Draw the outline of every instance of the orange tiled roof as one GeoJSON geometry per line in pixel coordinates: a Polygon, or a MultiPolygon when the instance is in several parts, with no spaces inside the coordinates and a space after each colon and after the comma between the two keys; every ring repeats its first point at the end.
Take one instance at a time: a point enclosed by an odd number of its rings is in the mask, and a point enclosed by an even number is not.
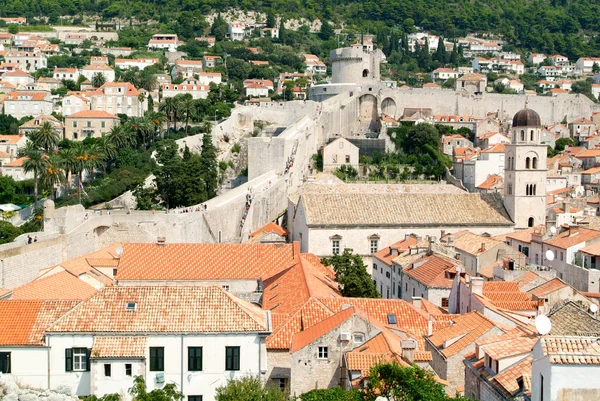
{"type": "Polygon", "coordinates": [[[590,245],[579,250],[581,252],[589,254],[595,256],[600,256],[600,242],[592,245],[590,245]]]}
{"type": "Polygon", "coordinates": [[[580,337],[558,336],[540,337],[540,339],[543,355],[549,356],[550,362],[554,364],[587,365],[600,365],[600,346],[599,339],[595,337],[580,337]]]}
{"type": "Polygon", "coordinates": [[[44,345],[44,331],[49,325],[78,303],[74,301],[6,300],[0,302],[0,333],[0,345],[4,346],[11,345],[44,345]]]}
{"type": "Polygon", "coordinates": [[[119,119],[119,117],[117,116],[102,110],[84,110],[79,112],[71,114],[65,118],[73,119],[71,118],[102,118],[115,119],[119,119]]]}
{"type": "Polygon", "coordinates": [[[147,337],[139,336],[126,337],[118,336],[112,336],[108,337],[95,337],[91,352],[91,359],[133,358],[145,358],[146,354],[147,337]]]}
{"type": "Polygon", "coordinates": [[[417,238],[411,235],[406,239],[397,242],[374,253],[373,256],[391,266],[392,260],[398,256],[398,255],[408,251],[410,247],[417,244],[417,238]]]}
{"type": "Polygon", "coordinates": [[[577,154],[575,157],[579,158],[596,157],[600,156],[600,149],[589,149],[587,150],[577,154]]]}
{"type": "MultiPolygon", "coordinates": [[[[346,355],[346,359],[347,369],[350,371],[359,371],[362,378],[363,377],[367,377],[371,368],[372,367],[378,364],[392,361],[392,358],[383,353],[369,353],[351,352],[347,352],[346,355]]],[[[382,335],[378,335],[374,338],[380,337],[382,335]]]]}
{"type": "Polygon", "coordinates": [[[23,156],[14,160],[13,161],[8,163],[4,163],[3,167],[22,167],[24,162],[24,161],[28,160],[28,157],[27,156],[23,156]]]}
{"type": "Polygon", "coordinates": [[[455,248],[472,255],[479,255],[501,244],[502,242],[490,237],[486,237],[467,231],[460,235],[455,235],[455,240],[454,244],[455,248]]]}
{"type": "Polygon", "coordinates": [[[519,277],[512,281],[514,282],[521,288],[530,283],[543,277],[534,272],[530,271],[528,271],[519,277]]]}
{"type": "Polygon", "coordinates": [[[455,355],[470,345],[474,345],[474,342],[493,328],[495,327],[494,323],[476,311],[457,316],[453,321],[451,326],[435,331],[432,335],[428,337],[429,342],[434,345],[445,358],[455,355]],[[445,342],[451,342],[448,346],[444,347],[445,342]]]}
{"type": "Polygon", "coordinates": [[[298,243],[281,245],[269,244],[168,244],[164,245],[133,243],[128,243],[123,245],[124,252],[120,259],[119,268],[116,277],[118,281],[139,280],[178,280],[255,279],[263,277],[268,277],[297,263],[300,252],[298,243]]]}
{"type": "Polygon", "coordinates": [[[266,313],[258,307],[231,294],[217,287],[189,287],[185,286],[165,287],[147,287],[128,286],[124,287],[106,287],[88,300],[83,302],[51,326],[47,331],[54,332],[116,332],[120,333],[209,332],[261,332],[268,331],[266,313]],[[135,310],[127,310],[126,305],[132,302],[136,303],[135,310]]]}
{"type": "Polygon", "coordinates": [[[503,143],[498,143],[491,146],[486,149],[481,151],[483,153],[505,153],[505,144],[503,143]]]}
{"type": "Polygon", "coordinates": [[[522,336],[510,338],[504,341],[497,342],[486,345],[483,347],[485,353],[495,360],[498,360],[512,356],[524,354],[531,352],[534,346],[538,340],[538,336],[533,335],[531,336],[522,336]]]}
{"type": "Polygon", "coordinates": [[[17,144],[25,138],[21,135],[0,135],[0,144],[8,144],[15,145],[17,144]]]}
{"type": "Polygon", "coordinates": [[[98,291],[95,288],[66,271],[44,277],[39,278],[23,286],[14,289],[13,294],[11,299],[20,300],[83,300],[89,298],[98,291]]]}
{"type": "Polygon", "coordinates": [[[486,180],[476,187],[476,188],[481,189],[489,189],[503,185],[503,177],[499,175],[495,174],[491,174],[486,180]]]}
{"type": "Polygon", "coordinates": [[[528,291],[531,294],[539,298],[543,298],[548,294],[563,288],[568,287],[568,285],[558,278],[553,279],[548,281],[528,291]]]}
{"type": "Polygon", "coordinates": [[[492,279],[494,278],[494,268],[497,266],[503,266],[504,261],[501,259],[493,263],[480,269],[477,273],[480,276],[491,280],[492,279]]]}
{"type": "Polygon", "coordinates": [[[317,339],[330,332],[338,327],[352,316],[355,314],[355,307],[351,307],[323,320],[309,328],[293,335],[290,353],[294,353],[302,349],[317,339]]]}
{"type": "Polygon", "coordinates": [[[441,287],[448,288],[452,287],[452,279],[448,278],[446,274],[446,271],[456,268],[457,264],[453,262],[448,258],[443,257],[439,255],[429,255],[431,256],[426,256],[414,262],[410,265],[403,269],[404,273],[428,287],[441,287]]]}
{"type": "Polygon", "coordinates": [[[575,245],[579,244],[584,243],[593,239],[600,237],[600,231],[592,230],[580,227],[578,227],[576,232],[570,235],[571,230],[567,230],[554,236],[544,241],[546,244],[562,249],[567,249],[575,245]]]}
{"type": "Polygon", "coordinates": [[[497,382],[503,389],[505,391],[512,396],[515,396],[520,390],[520,386],[518,380],[524,376],[531,375],[533,356],[528,356],[516,364],[494,376],[493,381],[497,382]]]}
{"type": "Polygon", "coordinates": [[[269,222],[269,223],[250,234],[250,238],[258,235],[262,233],[275,233],[283,237],[284,236],[286,236],[290,233],[282,227],[273,222],[269,222]]]}
{"type": "Polygon", "coordinates": [[[521,310],[537,310],[537,302],[531,300],[529,294],[521,292],[520,288],[516,282],[491,281],[483,282],[483,296],[487,298],[491,303],[500,308],[514,311],[521,310]]]}

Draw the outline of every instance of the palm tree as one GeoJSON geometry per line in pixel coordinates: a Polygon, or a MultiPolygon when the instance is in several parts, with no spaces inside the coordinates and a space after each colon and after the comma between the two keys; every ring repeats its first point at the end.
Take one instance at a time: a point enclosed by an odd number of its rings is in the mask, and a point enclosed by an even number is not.
{"type": "Polygon", "coordinates": [[[177,99],[178,103],[178,109],[182,116],[186,115],[185,116],[185,136],[189,135],[188,134],[189,120],[192,115],[195,114],[196,108],[195,100],[193,98],[191,94],[186,94],[177,99]]]}
{"type": "Polygon", "coordinates": [[[104,74],[100,72],[96,72],[98,73],[94,73],[94,74],[91,81],[92,85],[96,88],[98,88],[105,84],[106,80],[106,78],[104,74]]]}
{"type": "Polygon", "coordinates": [[[41,171],[43,171],[46,165],[46,158],[43,152],[39,150],[32,146],[31,146],[24,150],[24,157],[27,157],[23,162],[23,166],[25,173],[33,172],[34,178],[34,195],[35,207],[38,203],[38,182],[39,176],[41,171]]]}
{"type": "Polygon", "coordinates": [[[109,134],[107,136],[113,144],[118,150],[127,147],[135,147],[137,141],[135,137],[135,134],[132,130],[130,124],[123,124],[121,125],[112,127],[109,134]]]}
{"type": "Polygon", "coordinates": [[[145,148],[147,148],[147,137],[153,133],[153,127],[149,119],[145,117],[133,117],[128,120],[128,123],[133,131],[137,133],[140,138],[142,139],[142,143],[145,148]]]}
{"type": "Polygon", "coordinates": [[[107,168],[111,161],[115,159],[117,154],[117,150],[110,137],[106,136],[103,136],[97,139],[96,144],[101,154],[106,158],[108,162],[106,166],[107,168]]]}
{"type": "MultiPolygon", "coordinates": [[[[161,112],[155,112],[150,110],[146,112],[146,116],[152,125],[154,129],[154,132],[160,132],[164,123],[168,122],[167,118],[165,114],[161,112]]],[[[153,138],[154,140],[154,135],[153,138]]]]}
{"type": "Polygon", "coordinates": [[[170,125],[169,124],[173,118],[176,112],[176,103],[174,99],[175,98],[166,98],[160,103],[159,110],[159,111],[165,113],[165,114],[167,118],[167,133],[168,133],[170,129],[170,125]]]}
{"type": "Polygon", "coordinates": [[[136,86],[140,89],[144,89],[150,92],[155,89],[159,85],[157,80],[156,75],[149,70],[144,69],[139,73],[137,81],[138,85],[136,86]]]}
{"type": "Polygon", "coordinates": [[[49,188],[51,195],[52,200],[55,201],[55,193],[54,188],[61,184],[65,181],[65,173],[62,166],[62,159],[57,155],[52,155],[45,159],[45,165],[43,170],[41,170],[40,178],[40,182],[42,186],[49,188]]]}
{"type": "Polygon", "coordinates": [[[34,131],[29,135],[29,139],[33,142],[34,145],[42,149],[49,155],[57,146],[61,139],[59,135],[53,127],[49,121],[45,121],[42,125],[38,130],[34,131]]]}
{"type": "Polygon", "coordinates": [[[66,192],[68,196],[70,189],[70,182],[71,174],[77,170],[77,164],[76,155],[77,157],[76,151],[72,148],[64,148],[57,153],[61,160],[61,164],[65,172],[65,178],[66,192]]]}

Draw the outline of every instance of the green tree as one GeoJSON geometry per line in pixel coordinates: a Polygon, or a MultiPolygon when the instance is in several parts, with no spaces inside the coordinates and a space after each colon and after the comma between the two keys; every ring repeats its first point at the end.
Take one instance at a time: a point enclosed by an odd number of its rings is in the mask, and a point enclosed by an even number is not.
{"type": "Polygon", "coordinates": [[[211,134],[207,132],[203,136],[201,151],[201,172],[204,179],[204,182],[208,199],[212,198],[216,195],[216,191],[218,186],[218,165],[217,161],[216,148],[213,143],[211,134]]]}
{"type": "Polygon", "coordinates": [[[16,24],[9,24],[8,27],[8,32],[14,35],[20,32],[20,26],[16,24]]]}
{"type": "Polygon", "coordinates": [[[40,173],[40,184],[44,187],[49,189],[52,200],[55,200],[55,187],[62,185],[65,181],[65,172],[62,165],[62,159],[57,155],[50,155],[45,161],[44,169],[40,173]]]}
{"type": "Polygon", "coordinates": [[[329,22],[330,21],[322,21],[321,28],[319,33],[319,37],[323,40],[329,40],[334,35],[334,31],[333,28],[329,22]]]}
{"type": "Polygon", "coordinates": [[[96,88],[100,88],[106,82],[106,78],[104,74],[101,72],[96,72],[92,77],[91,84],[96,88]]]}
{"type": "Polygon", "coordinates": [[[64,170],[65,174],[65,178],[66,194],[69,195],[70,191],[70,187],[71,175],[77,168],[77,156],[73,148],[64,148],[59,150],[58,155],[61,160],[61,165],[64,170]]]}
{"type": "Polygon", "coordinates": [[[112,127],[108,135],[107,136],[113,144],[117,150],[119,150],[128,147],[135,147],[137,143],[135,132],[131,128],[130,124],[122,124],[117,126],[112,127]]]}
{"type": "Polygon", "coordinates": [[[340,387],[335,387],[328,389],[316,389],[300,395],[299,400],[302,401],[364,401],[363,395],[361,392],[355,389],[349,390],[345,390],[340,387]]]}
{"type": "Polygon", "coordinates": [[[49,121],[45,121],[39,129],[30,133],[28,137],[35,146],[43,150],[46,154],[50,154],[56,147],[61,140],[60,136],[53,127],[49,121]]]}
{"type": "Polygon", "coordinates": [[[466,400],[464,397],[452,398],[446,393],[443,385],[437,382],[432,374],[416,366],[408,367],[403,367],[395,363],[387,363],[377,365],[371,368],[367,380],[367,387],[365,390],[366,399],[373,400],[379,397],[383,397],[387,399],[391,399],[407,401],[433,401],[466,400]]]}
{"type": "Polygon", "coordinates": [[[220,14],[219,14],[212,24],[210,33],[214,36],[216,41],[220,41],[224,40],[227,34],[228,30],[228,25],[225,21],[221,16],[220,14]]]}
{"type": "Polygon", "coordinates": [[[164,98],[159,105],[159,111],[165,114],[166,118],[167,126],[167,134],[170,129],[170,122],[172,121],[177,110],[177,106],[175,102],[174,98],[164,98]]]}
{"type": "Polygon", "coordinates": [[[38,183],[40,174],[44,169],[46,165],[45,156],[42,151],[38,149],[30,143],[22,150],[22,155],[26,157],[23,163],[23,168],[26,173],[32,172],[34,177],[34,204],[37,205],[38,203],[39,192],[38,191],[38,183]]]}
{"type": "Polygon", "coordinates": [[[556,140],[554,149],[555,153],[559,153],[563,151],[567,146],[572,145],[574,144],[573,140],[569,138],[561,138],[557,140],[556,140]]]}
{"type": "Polygon", "coordinates": [[[595,61],[592,67],[592,72],[595,74],[600,73],[600,65],[596,62],[595,61]]]}
{"type": "Polygon", "coordinates": [[[184,399],[183,393],[179,392],[175,383],[167,383],[161,388],[155,389],[148,393],[146,389],[145,379],[141,376],[135,376],[133,386],[128,391],[132,398],[133,401],[179,401],[184,399]]]}
{"type": "Polygon", "coordinates": [[[11,242],[17,237],[24,232],[18,227],[13,226],[10,222],[4,221],[0,221],[0,244],[3,244],[11,242]]]}
{"type": "Polygon", "coordinates": [[[246,376],[238,379],[234,379],[228,380],[227,384],[216,389],[215,397],[216,401],[288,401],[288,395],[272,384],[264,384],[260,378],[253,376],[246,376]]]}
{"type": "Polygon", "coordinates": [[[272,11],[270,9],[266,17],[266,24],[267,28],[274,28],[276,24],[276,18],[272,11]]]}
{"type": "Polygon", "coordinates": [[[338,254],[331,257],[321,259],[322,263],[332,267],[336,274],[336,280],[340,286],[340,290],[343,296],[348,297],[379,298],[380,296],[360,256],[352,253],[352,249],[345,248],[342,254],[338,254]]]}

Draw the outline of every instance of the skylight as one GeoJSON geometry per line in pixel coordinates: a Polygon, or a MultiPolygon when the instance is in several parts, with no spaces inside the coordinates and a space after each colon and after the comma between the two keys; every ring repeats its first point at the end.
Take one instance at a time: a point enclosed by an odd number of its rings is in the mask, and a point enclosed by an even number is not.
{"type": "Polygon", "coordinates": [[[396,314],[388,314],[387,316],[388,324],[395,325],[397,324],[396,314]]]}

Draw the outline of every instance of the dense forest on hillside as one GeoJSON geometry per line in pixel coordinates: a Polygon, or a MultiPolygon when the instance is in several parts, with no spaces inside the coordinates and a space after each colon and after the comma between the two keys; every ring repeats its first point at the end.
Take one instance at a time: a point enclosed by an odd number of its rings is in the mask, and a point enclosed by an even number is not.
{"type": "Polygon", "coordinates": [[[565,53],[574,58],[584,55],[600,55],[600,3],[596,0],[467,0],[448,1],[444,0],[268,0],[68,0],[3,0],[0,4],[0,15],[33,17],[46,16],[53,22],[66,15],[96,14],[102,19],[134,17],[142,21],[151,19],[168,24],[174,21],[179,24],[189,24],[195,31],[205,29],[204,16],[212,11],[227,11],[233,8],[250,11],[272,12],[287,18],[305,18],[312,20],[317,18],[337,24],[344,23],[357,33],[366,32],[375,33],[393,30],[410,33],[416,26],[451,39],[472,32],[493,32],[502,34],[508,42],[518,48],[551,53],[565,53]]]}

